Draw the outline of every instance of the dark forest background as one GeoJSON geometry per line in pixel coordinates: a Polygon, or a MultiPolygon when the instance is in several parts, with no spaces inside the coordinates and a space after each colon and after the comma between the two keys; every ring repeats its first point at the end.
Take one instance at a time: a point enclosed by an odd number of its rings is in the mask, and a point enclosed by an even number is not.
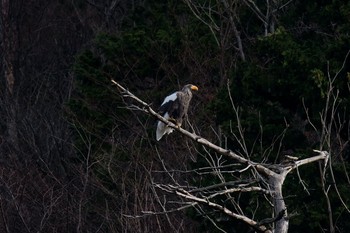
{"type": "MultiPolygon", "coordinates": [[[[171,213],[138,217],[146,211],[163,212],[165,196],[154,187],[153,182],[166,183],[169,178],[162,172],[164,167],[176,170],[188,170],[207,165],[197,144],[176,132],[157,142],[155,138],[156,119],[136,110],[129,109],[110,79],[116,80],[156,109],[166,95],[188,83],[196,84],[200,91],[194,94],[189,112],[189,122],[183,127],[237,153],[249,152],[251,160],[267,163],[279,163],[284,152],[302,158],[310,157],[313,149],[323,149],[331,152],[331,168],[335,177],[327,176],[335,232],[350,232],[350,216],[346,207],[350,206],[349,151],[350,67],[347,55],[350,50],[350,1],[337,0],[329,1],[294,0],[258,1],[212,0],[208,1],[144,0],[1,0],[0,51],[0,232],[219,232],[212,222],[190,209],[171,213]],[[328,139],[323,137],[322,113],[334,111],[328,139]],[[244,148],[234,135],[240,134],[239,128],[233,126],[239,122],[244,132],[244,148]],[[232,110],[239,107],[239,116],[232,110]]],[[[285,182],[284,193],[291,216],[289,232],[329,232],[329,214],[325,197],[322,192],[318,164],[310,164],[298,170],[307,188],[306,192],[296,173],[285,182]]],[[[237,221],[218,221],[219,226],[229,232],[244,232],[237,221]]],[[[173,177],[195,183],[199,181],[184,173],[173,177]]],[[[257,218],[267,210],[262,203],[255,212],[257,218]]],[[[249,212],[251,202],[242,198],[249,212]]],[[[202,183],[216,182],[207,178],[202,183]]]]}

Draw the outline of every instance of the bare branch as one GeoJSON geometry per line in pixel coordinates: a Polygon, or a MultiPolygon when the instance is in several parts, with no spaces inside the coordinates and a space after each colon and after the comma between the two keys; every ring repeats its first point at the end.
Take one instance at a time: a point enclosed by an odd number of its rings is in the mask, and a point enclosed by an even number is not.
{"type": "Polygon", "coordinates": [[[190,132],[182,128],[177,127],[176,125],[164,118],[151,108],[151,106],[137,97],[122,86],[114,80],[111,80],[112,83],[116,85],[121,91],[124,97],[130,98],[136,101],[142,105],[141,109],[145,109],[148,113],[154,116],[159,120],[163,122],[168,126],[197,142],[202,145],[210,148],[214,150],[220,154],[226,156],[231,159],[235,160],[243,164],[251,165],[256,167],[256,169],[263,173],[267,175],[274,175],[275,173],[271,170],[259,164],[253,162],[249,160],[238,155],[230,150],[225,149],[216,145],[212,143],[206,139],[200,136],[190,132]]]}
{"type": "Polygon", "coordinates": [[[244,187],[240,188],[236,188],[226,189],[222,191],[218,191],[214,193],[214,194],[207,197],[209,199],[213,198],[217,196],[222,195],[229,193],[238,192],[251,192],[256,191],[261,192],[267,194],[271,194],[271,191],[264,189],[260,187],[249,187],[245,188],[244,187]]]}
{"type": "Polygon", "coordinates": [[[242,221],[249,225],[253,228],[257,230],[262,232],[271,233],[271,231],[267,229],[264,225],[260,225],[255,221],[243,215],[240,215],[235,213],[223,206],[216,203],[212,202],[207,199],[197,197],[193,195],[182,189],[180,189],[175,191],[175,195],[176,194],[187,199],[192,200],[197,202],[208,206],[221,211],[230,216],[234,218],[242,221]]]}
{"type": "Polygon", "coordinates": [[[301,160],[295,162],[295,166],[298,167],[302,165],[314,162],[320,160],[325,160],[325,166],[327,165],[329,158],[329,153],[325,151],[314,150],[314,152],[316,152],[320,154],[317,156],[315,156],[301,160]]]}

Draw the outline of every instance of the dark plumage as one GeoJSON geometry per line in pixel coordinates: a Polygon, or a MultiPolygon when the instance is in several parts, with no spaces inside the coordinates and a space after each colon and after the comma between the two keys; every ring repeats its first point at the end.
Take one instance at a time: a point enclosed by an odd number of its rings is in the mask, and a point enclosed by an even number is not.
{"type": "MultiPolygon", "coordinates": [[[[188,109],[192,96],[192,90],[197,91],[198,87],[192,84],[188,84],[183,87],[181,91],[177,91],[166,97],[161,105],[159,110],[159,114],[179,127],[181,127],[183,119],[187,114],[188,109]]],[[[158,141],[166,134],[170,134],[174,130],[169,127],[161,121],[158,121],[156,134],[156,138],[158,141]]]]}

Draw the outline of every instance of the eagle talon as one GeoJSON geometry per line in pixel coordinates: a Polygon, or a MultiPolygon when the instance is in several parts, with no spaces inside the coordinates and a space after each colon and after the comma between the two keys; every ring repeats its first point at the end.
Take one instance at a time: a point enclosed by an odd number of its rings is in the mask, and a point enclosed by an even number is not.
{"type": "Polygon", "coordinates": [[[169,119],[168,117],[168,121],[174,124],[176,128],[180,128],[182,124],[175,119],[170,117],[169,119]]]}
{"type": "Polygon", "coordinates": [[[181,127],[181,123],[179,123],[176,119],[172,118],[168,118],[168,121],[174,124],[176,128],[180,128],[181,127]]]}
{"type": "Polygon", "coordinates": [[[168,118],[168,121],[176,125],[177,125],[177,123],[176,119],[172,118],[168,118]]]}

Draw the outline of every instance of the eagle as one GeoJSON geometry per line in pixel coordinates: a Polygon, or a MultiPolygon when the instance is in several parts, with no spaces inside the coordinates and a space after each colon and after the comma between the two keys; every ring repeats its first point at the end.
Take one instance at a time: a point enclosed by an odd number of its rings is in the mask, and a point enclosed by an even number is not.
{"type": "MultiPolygon", "coordinates": [[[[181,127],[183,119],[187,116],[188,107],[192,98],[192,91],[198,91],[198,87],[191,84],[187,84],[179,91],[177,91],[167,96],[164,100],[159,109],[159,114],[169,121],[173,123],[178,127],[181,127]]],[[[173,132],[173,128],[169,127],[164,123],[162,121],[158,121],[157,125],[156,134],[156,138],[158,142],[165,134],[169,134],[173,132]]]]}

